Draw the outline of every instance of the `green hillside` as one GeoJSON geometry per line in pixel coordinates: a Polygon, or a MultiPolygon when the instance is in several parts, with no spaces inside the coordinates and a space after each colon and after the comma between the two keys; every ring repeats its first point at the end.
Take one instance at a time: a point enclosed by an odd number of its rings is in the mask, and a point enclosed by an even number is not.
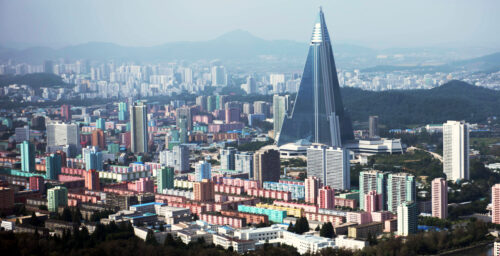
{"type": "Polygon", "coordinates": [[[474,86],[464,82],[454,80],[434,89],[426,90],[393,90],[380,92],[366,91],[360,89],[346,88],[342,88],[343,103],[350,113],[353,121],[366,122],[369,115],[378,115],[381,123],[385,124],[390,128],[399,128],[414,124],[441,123],[447,120],[466,120],[470,122],[478,122],[485,121],[488,116],[500,116],[500,91],[496,91],[481,87],[474,86]]]}

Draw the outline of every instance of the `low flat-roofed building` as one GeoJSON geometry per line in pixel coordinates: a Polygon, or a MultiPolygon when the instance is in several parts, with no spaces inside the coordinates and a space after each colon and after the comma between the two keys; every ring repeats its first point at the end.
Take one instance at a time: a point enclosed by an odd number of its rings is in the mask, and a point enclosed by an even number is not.
{"type": "Polygon", "coordinates": [[[348,236],[352,238],[363,239],[367,239],[369,236],[369,234],[376,236],[381,233],[382,233],[383,228],[383,224],[380,222],[373,222],[371,223],[348,227],[348,236]]]}
{"type": "MultiPolygon", "coordinates": [[[[146,239],[149,228],[145,227],[134,227],[134,235],[145,241],[146,239]]],[[[163,244],[167,236],[170,232],[166,231],[163,231],[153,230],[153,233],[156,240],[159,244],[163,244]]]]}
{"type": "Polygon", "coordinates": [[[348,222],[344,223],[334,226],[334,231],[336,235],[347,235],[348,233],[348,229],[349,227],[358,225],[357,223],[353,222],[348,222]]]}
{"type": "Polygon", "coordinates": [[[343,248],[355,251],[357,250],[361,250],[365,247],[369,245],[368,241],[364,241],[355,239],[353,238],[349,238],[345,235],[338,235],[335,239],[335,243],[339,248],[343,248]]]}
{"type": "Polygon", "coordinates": [[[132,205],[128,208],[132,211],[136,211],[141,212],[147,213],[145,212],[153,213],[157,213],[157,207],[158,209],[161,207],[165,205],[167,205],[163,203],[151,202],[149,203],[147,203],[141,204],[132,205]]]}
{"type": "Polygon", "coordinates": [[[384,232],[388,232],[388,233],[397,231],[397,218],[392,218],[394,219],[385,220],[384,223],[384,232]]]}
{"type": "Polygon", "coordinates": [[[298,234],[284,230],[280,233],[280,237],[276,239],[271,240],[268,242],[272,244],[277,243],[284,244],[295,247],[300,254],[311,253],[316,253],[325,248],[330,247],[335,247],[335,243],[333,239],[326,238],[307,234],[303,235],[298,234]]]}
{"type": "Polygon", "coordinates": [[[164,205],[159,208],[159,210],[157,214],[164,217],[166,224],[173,225],[171,224],[176,224],[183,221],[190,221],[191,219],[191,211],[187,208],[176,207],[164,205]]]}
{"type": "Polygon", "coordinates": [[[181,230],[177,231],[177,237],[179,237],[183,243],[188,244],[191,242],[197,242],[199,238],[200,240],[202,237],[205,242],[205,244],[211,244],[213,241],[213,233],[202,230],[196,229],[183,229],[185,230],[181,230]]]}
{"type": "Polygon", "coordinates": [[[242,254],[246,252],[255,250],[255,245],[256,241],[254,240],[243,240],[231,237],[221,234],[213,234],[213,242],[215,246],[219,245],[223,247],[224,249],[228,249],[229,247],[233,247],[233,250],[238,253],[242,254]]]}
{"type": "Polygon", "coordinates": [[[252,228],[236,230],[234,233],[234,236],[240,238],[238,239],[247,240],[265,241],[268,240],[275,239],[279,238],[280,234],[283,230],[282,228],[277,225],[273,225],[269,227],[257,228],[252,228]]]}
{"type": "Polygon", "coordinates": [[[382,139],[366,140],[360,140],[346,145],[346,148],[352,151],[357,154],[398,154],[402,154],[404,151],[404,145],[402,144],[400,139],[390,139],[380,138],[382,139]]]}
{"type": "Polygon", "coordinates": [[[307,150],[311,145],[310,141],[304,140],[299,140],[298,142],[285,144],[279,147],[280,157],[281,158],[294,158],[303,156],[304,158],[307,154],[307,150]]]}

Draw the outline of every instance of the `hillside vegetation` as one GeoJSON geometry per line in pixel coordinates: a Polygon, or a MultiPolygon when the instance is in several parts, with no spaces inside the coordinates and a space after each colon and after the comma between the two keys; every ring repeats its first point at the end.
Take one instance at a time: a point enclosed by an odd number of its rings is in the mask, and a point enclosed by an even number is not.
{"type": "Polygon", "coordinates": [[[343,103],[351,115],[353,121],[367,122],[369,115],[378,115],[380,119],[380,123],[385,125],[389,128],[401,128],[416,124],[438,123],[442,123],[448,120],[465,120],[469,122],[484,122],[488,116],[500,116],[500,91],[474,86],[461,81],[453,80],[439,87],[428,90],[393,90],[378,92],[368,91],[352,88],[342,88],[343,103]]]}

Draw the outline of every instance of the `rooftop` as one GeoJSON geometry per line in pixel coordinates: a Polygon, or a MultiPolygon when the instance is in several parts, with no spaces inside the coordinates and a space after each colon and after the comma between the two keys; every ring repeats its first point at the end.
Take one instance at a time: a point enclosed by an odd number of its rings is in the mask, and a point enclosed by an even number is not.
{"type": "Polygon", "coordinates": [[[131,207],[141,207],[155,205],[159,205],[163,206],[163,205],[167,206],[166,205],[165,203],[153,202],[149,202],[151,203],[138,204],[130,206],[131,207]]]}

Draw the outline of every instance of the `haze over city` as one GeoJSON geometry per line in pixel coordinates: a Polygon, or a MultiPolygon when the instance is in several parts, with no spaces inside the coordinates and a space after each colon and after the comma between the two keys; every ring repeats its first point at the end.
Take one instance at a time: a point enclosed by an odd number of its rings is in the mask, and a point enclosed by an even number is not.
{"type": "Polygon", "coordinates": [[[237,1],[225,0],[203,1],[190,0],[184,1],[133,1],[125,3],[117,0],[107,1],[78,1],[50,0],[46,1],[26,0],[15,1],[3,0],[0,3],[0,45],[12,47],[41,46],[58,47],[95,41],[114,43],[127,46],[153,46],[169,42],[186,41],[206,41],[233,30],[242,29],[266,40],[290,40],[305,42],[310,35],[310,26],[315,21],[311,18],[321,5],[329,15],[328,23],[336,43],[350,43],[375,48],[404,47],[483,47],[499,49],[500,37],[498,31],[500,2],[491,0],[469,1],[465,0],[421,1],[401,1],[393,0],[371,1],[261,1],[237,1]]]}

